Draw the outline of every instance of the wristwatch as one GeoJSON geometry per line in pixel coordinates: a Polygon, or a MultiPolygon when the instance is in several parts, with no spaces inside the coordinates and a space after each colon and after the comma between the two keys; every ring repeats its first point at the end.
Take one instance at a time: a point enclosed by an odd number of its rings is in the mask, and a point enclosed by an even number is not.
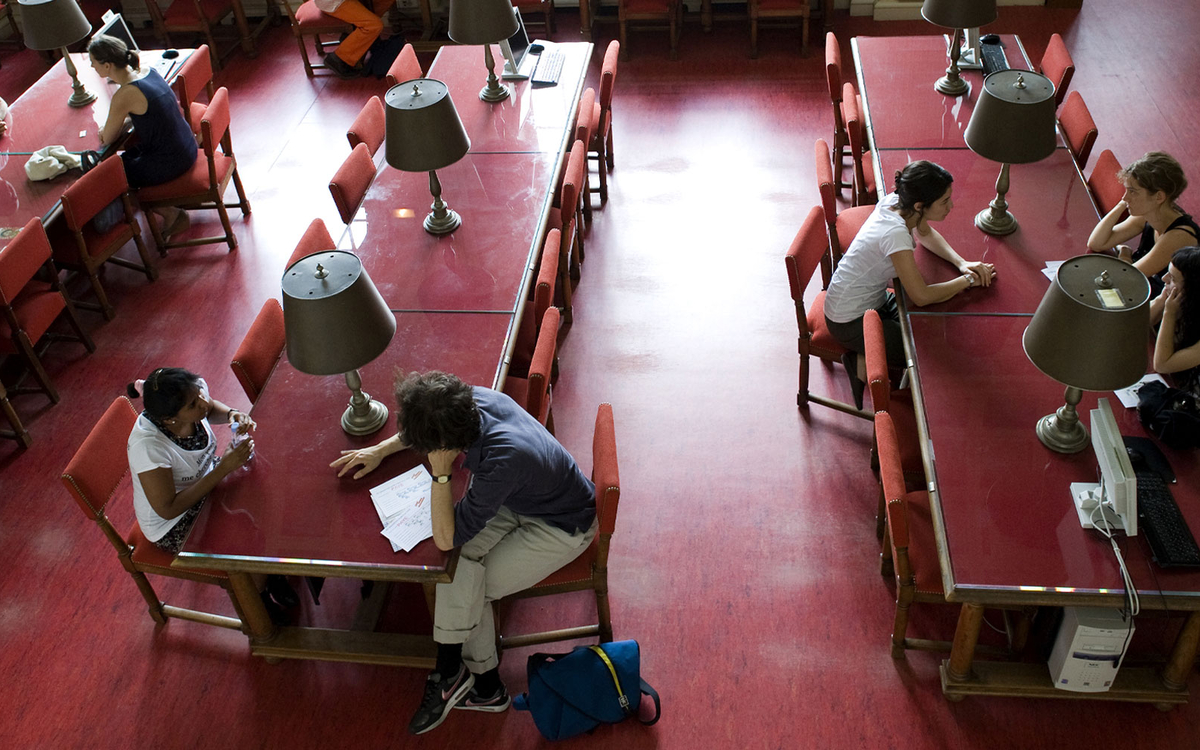
{"type": "Polygon", "coordinates": [[[446,474],[444,475],[438,475],[434,477],[434,481],[440,484],[450,483],[451,478],[451,474],[446,474]]]}

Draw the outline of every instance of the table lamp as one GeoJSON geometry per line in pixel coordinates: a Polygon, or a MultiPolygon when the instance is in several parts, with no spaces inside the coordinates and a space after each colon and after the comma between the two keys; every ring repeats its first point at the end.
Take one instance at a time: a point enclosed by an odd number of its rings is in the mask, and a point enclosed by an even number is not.
{"type": "Polygon", "coordinates": [[[1005,196],[1009,188],[1009,165],[1036,162],[1052,154],[1057,146],[1054,87],[1047,77],[1031,71],[1004,70],[993,73],[986,78],[964,134],[966,145],[974,152],[990,160],[1003,163],[996,185],[997,196],[988,207],[975,216],[975,226],[991,235],[1008,235],[1017,229],[1017,220],[1008,210],[1005,196]]]}
{"type": "Polygon", "coordinates": [[[351,435],[366,435],[377,431],[387,420],[388,408],[362,391],[358,368],[368,364],[385,351],[395,333],[397,321],[355,254],[343,251],[332,250],[304,257],[288,268],[282,278],[283,306],[288,359],[298,371],[316,375],[343,374],[351,393],[350,403],[341,418],[342,428],[351,435]]]}
{"type": "Polygon", "coordinates": [[[947,95],[958,96],[965,94],[969,89],[969,84],[960,77],[960,69],[958,63],[961,51],[963,29],[974,28],[988,24],[997,18],[996,0],[924,0],[921,11],[923,17],[932,24],[954,29],[954,34],[950,46],[950,66],[946,69],[946,74],[935,83],[935,90],[947,95]]]}
{"type": "Polygon", "coordinates": [[[507,87],[500,84],[494,72],[494,60],[490,45],[507,39],[515,33],[519,27],[515,11],[510,0],[450,0],[448,36],[455,42],[468,45],[483,44],[485,64],[488,72],[487,83],[478,96],[484,101],[494,103],[506,99],[510,93],[507,87]]]}
{"type": "Polygon", "coordinates": [[[395,85],[385,94],[386,116],[385,158],[390,167],[404,171],[429,173],[429,185],[434,201],[423,225],[427,232],[437,235],[451,233],[461,224],[461,217],[442,201],[440,183],[435,170],[451,165],[463,157],[470,148],[470,141],[455,108],[445,83],[432,79],[414,79],[395,85]]]}
{"type": "Polygon", "coordinates": [[[20,0],[24,42],[27,47],[39,51],[61,49],[66,70],[72,81],[73,93],[68,102],[71,107],[81,107],[95,100],[97,95],[86,90],[79,79],[77,70],[66,48],[90,35],[92,27],[74,0],[20,0]]]}
{"type": "Polygon", "coordinates": [[[1149,282],[1141,272],[1128,263],[1107,255],[1087,254],[1063,262],[1023,335],[1024,350],[1031,362],[1043,373],[1066,386],[1063,406],[1037,423],[1037,435],[1043,444],[1059,453],[1076,453],[1088,445],[1088,433],[1079,421],[1076,409],[1084,391],[1109,391],[1126,387],[1138,381],[1146,373],[1149,329],[1149,282]]]}

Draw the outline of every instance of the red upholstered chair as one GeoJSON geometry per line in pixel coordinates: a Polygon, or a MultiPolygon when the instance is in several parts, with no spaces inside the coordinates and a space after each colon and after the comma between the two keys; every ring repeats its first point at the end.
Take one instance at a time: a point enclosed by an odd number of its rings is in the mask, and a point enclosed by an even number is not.
{"type": "Polygon", "coordinates": [[[250,402],[254,404],[279,360],[286,342],[283,312],[278,300],[270,298],[265,301],[230,362],[230,367],[250,402]]]}
{"type": "Polygon", "coordinates": [[[513,636],[500,636],[500,648],[513,648],[555,641],[598,636],[601,643],[613,641],[613,630],[608,599],[608,556],[620,499],[620,484],[613,417],[611,405],[602,403],[598,408],[593,441],[593,465],[591,478],[595,486],[598,529],[596,537],[580,556],[531,588],[508,597],[503,601],[578,591],[593,591],[596,599],[597,624],[513,636]]]}
{"type": "Polygon", "coordinates": [[[328,186],[343,222],[349,224],[362,201],[375,176],[376,169],[367,144],[361,142],[354,149],[334,175],[328,186]]]}
{"type": "Polygon", "coordinates": [[[579,264],[583,257],[582,239],[579,219],[580,189],[585,183],[586,156],[581,142],[575,140],[565,165],[557,195],[557,204],[548,211],[547,229],[559,229],[560,239],[557,286],[564,322],[572,323],[572,279],[580,277],[579,264]]]}
{"type": "Polygon", "coordinates": [[[669,32],[671,60],[678,59],[678,40],[682,25],[682,3],[678,0],[619,0],[618,5],[619,36],[622,59],[628,60],[627,29],[629,22],[666,22],[669,32]]]}
{"type": "MultiPolygon", "coordinates": [[[[891,414],[898,436],[903,471],[911,486],[918,488],[925,486],[925,475],[911,389],[892,389],[882,322],[876,311],[870,310],[865,314],[863,323],[867,385],[870,392],[873,412],[885,411],[891,414]]],[[[877,449],[872,445],[872,468],[877,466],[877,449]]],[[[878,532],[882,534],[883,515],[881,506],[878,518],[878,532]]]]}
{"type": "Polygon", "coordinates": [[[7,39],[0,40],[0,45],[9,46],[15,49],[20,50],[24,49],[23,39],[20,30],[15,21],[12,6],[17,0],[0,0],[0,17],[6,20],[10,35],[7,39]]]}
{"type": "Polygon", "coordinates": [[[1055,87],[1055,100],[1056,106],[1061,105],[1065,97],[1067,89],[1073,76],[1075,69],[1071,56],[1067,50],[1061,36],[1055,32],[1051,37],[1046,50],[1040,62],[1040,72],[1051,80],[1055,87]]]}
{"type": "Polygon", "coordinates": [[[833,186],[839,194],[843,188],[852,186],[851,184],[842,180],[845,154],[850,145],[842,114],[843,87],[842,59],[839,44],[835,35],[827,31],[825,48],[827,84],[833,109],[834,125],[834,133],[832,157],[837,160],[831,164],[832,175],[837,179],[833,186]]]}
{"type": "Polygon", "coordinates": [[[285,266],[285,270],[291,267],[295,262],[308,255],[336,248],[336,244],[330,235],[322,219],[316,217],[305,231],[285,266]]]}
{"type": "Polygon", "coordinates": [[[847,351],[827,330],[823,309],[825,291],[818,292],[809,305],[805,305],[804,294],[817,267],[821,267],[823,276],[827,281],[829,272],[828,247],[825,233],[822,229],[822,210],[818,207],[813,207],[790,245],[785,256],[791,294],[795,305],[798,331],[799,374],[798,407],[813,402],[850,414],[870,419],[870,415],[848,404],[809,392],[809,356],[815,356],[829,362],[840,363],[842,355],[847,351]]]}
{"type": "MultiPolygon", "coordinates": [[[[554,4],[553,0],[512,0],[512,5],[521,11],[523,16],[534,13],[541,13],[547,34],[555,32],[554,13],[554,4]]],[[[529,21],[525,21],[527,26],[529,21]]]]}
{"type": "Polygon", "coordinates": [[[155,623],[163,624],[171,617],[234,629],[243,630],[243,618],[227,576],[221,572],[172,568],[173,556],[147,540],[136,522],[123,538],[107,518],[107,507],[129,472],[126,444],[139,414],[127,397],[118,397],[107,409],[76,452],[61,476],[61,481],[82,510],[95,522],[116,550],[121,564],[134,580],[147,604],[155,623]],[[234,618],[167,605],[161,601],[147,577],[147,573],[218,585],[228,592],[238,617],[234,618]]]}
{"type": "Polygon", "coordinates": [[[183,46],[174,44],[170,38],[172,34],[179,34],[181,39],[185,36],[203,35],[208,47],[214,68],[220,69],[220,58],[226,57],[240,44],[250,57],[255,55],[254,41],[249,32],[240,0],[175,0],[164,10],[160,9],[156,0],[144,0],[157,38],[164,47],[183,46]],[[230,44],[221,52],[218,48],[213,30],[222,26],[224,21],[232,17],[234,21],[231,35],[221,35],[229,37],[230,44]]]}
{"type": "Polygon", "coordinates": [[[931,517],[928,493],[924,491],[907,492],[900,460],[900,449],[892,416],[888,412],[880,411],[875,414],[875,431],[879,454],[882,501],[886,509],[886,527],[883,553],[884,575],[895,575],[896,589],[896,606],[892,639],[892,657],[903,658],[906,649],[942,649],[946,644],[906,638],[910,606],[914,603],[944,603],[945,599],[931,517]]]}
{"type": "Polygon", "coordinates": [[[0,437],[16,440],[22,447],[27,448],[31,445],[32,441],[31,437],[24,427],[19,417],[9,401],[7,392],[2,383],[0,383],[0,410],[4,414],[12,429],[0,429],[0,437]]]}
{"type": "MultiPolygon", "coordinates": [[[[818,184],[827,230],[831,263],[831,268],[836,266],[844,253],[873,210],[873,206],[857,206],[838,212],[837,208],[836,191],[829,147],[823,139],[817,139],[815,146],[815,159],[818,184]]],[[[825,287],[829,279],[825,277],[825,287]]]]}
{"type": "Polygon", "coordinates": [[[237,239],[230,224],[227,207],[238,207],[243,216],[249,215],[251,208],[240,178],[231,142],[228,91],[224,86],[217,90],[201,121],[201,140],[202,152],[189,172],[167,183],[138,189],[137,197],[144,209],[165,206],[173,206],[186,209],[217,209],[224,231],[223,235],[167,242],[163,237],[157,222],[148,220],[160,253],[164,254],[167,248],[186,247],[225,242],[231,252],[237,248],[237,239]],[[226,203],[223,196],[232,180],[239,199],[238,203],[226,203]]]}
{"type": "Polygon", "coordinates": [[[526,300],[517,332],[508,373],[520,377],[527,377],[537,343],[541,325],[546,312],[554,302],[557,279],[561,238],[561,231],[555,227],[548,231],[543,246],[539,266],[539,270],[531,298],[526,300]]]}
{"type": "Polygon", "coordinates": [[[551,380],[553,364],[555,357],[560,320],[560,314],[557,308],[549,307],[543,316],[527,379],[509,375],[504,382],[504,392],[520,404],[553,435],[554,425],[552,413],[551,380]]]}
{"type": "Polygon", "coordinates": [[[615,40],[610,42],[606,50],[602,65],[599,94],[593,94],[591,109],[585,106],[588,99],[588,92],[594,91],[589,88],[582,99],[577,121],[576,138],[580,138],[580,131],[586,117],[586,126],[581,129],[587,133],[587,155],[589,160],[595,160],[597,165],[599,188],[590,188],[590,192],[599,192],[602,207],[608,200],[607,172],[613,171],[614,161],[612,123],[612,100],[621,46],[619,42],[615,40]]]}
{"type": "Polygon", "coordinates": [[[380,146],[384,143],[386,131],[384,106],[379,96],[372,96],[362,108],[347,132],[347,137],[352,149],[356,148],[361,142],[368,147],[369,156],[374,157],[380,146]]]}
{"type": "Polygon", "coordinates": [[[201,45],[185,61],[171,84],[179,101],[185,117],[198,138],[201,133],[201,120],[209,104],[197,101],[203,92],[206,96],[207,102],[211,102],[215,92],[213,81],[214,72],[208,45],[201,45]]]}
{"type": "Polygon", "coordinates": [[[801,56],[807,56],[808,46],[810,11],[810,5],[809,0],[749,0],[748,5],[750,25],[751,51],[751,58],[758,58],[758,22],[760,18],[779,19],[799,19],[801,30],[801,56]]]}
{"type": "Polygon", "coordinates": [[[862,114],[861,100],[852,83],[846,82],[843,86],[842,114],[849,142],[854,175],[852,197],[852,206],[870,205],[877,202],[876,181],[872,154],[867,148],[866,124],[862,114]]]}
{"type": "Polygon", "coordinates": [[[106,262],[139,271],[152,281],[158,276],[143,240],[121,158],[110,158],[103,161],[66,189],[61,199],[66,226],[74,235],[74,248],[56,248],[54,255],[58,265],[76,269],[87,275],[98,301],[94,303],[77,302],[78,306],[101,311],[106,319],[112,319],[115,313],[100,282],[98,270],[106,262]],[[93,220],[106,206],[115,201],[123,202],[124,218],[104,234],[97,233],[93,220]],[[141,260],[140,264],[114,255],[130,241],[134,242],[141,260]]]}
{"type": "Polygon", "coordinates": [[[1071,92],[1067,97],[1060,111],[1059,122],[1071,152],[1081,172],[1085,167],[1098,135],[1098,129],[1081,95],[1077,92],[1071,92]]]}
{"type": "Polygon", "coordinates": [[[405,44],[400,53],[390,66],[386,76],[389,88],[402,82],[423,77],[423,73],[414,49],[411,44],[405,44]]]}
{"type": "MultiPolygon", "coordinates": [[[[69,338],[80,341],[90,353],[95,350],[95,345],[81,327],[73,306],[63,289],[58,270],[51,259],[51,246],[39,218],[32,218],[0,252],[0,356],[18,354],[24,359],[45,393],[56,404],[59,400],[59,395],[40,361],[39,352],[34,345],[45,336],[48,342],[69,338]],[[75,336],[67,337],[48,331],[56,319],[64,312],[75,336]],[[48,281],[34,279],[40,270],[48,281]]],[[[18,386],[9,389],[12,395],[37,391],[38,389],[18,386]]]]}
{"type": "Polygon", "coordinates": [[[326,14],[317,8],[313,0],[307,0],[295,11],[288,0],[276,0],[280,6],[288,16],[294,36],[297,42],[306,73],[309,78],[314,77],[314,70],[324,70],[328,67],[322,62],[328,46],[333,47],[340,43],[338,38],[354,29],[353,25],[326,14]],[[310,61],[306,38],[311,38],[315,47],[317,62],[310,61]]]}
{"type": "Polygon", "coordinates": [[[1096,163],[1087,182],[1090,191],[1101,215],[1105,215],[1110,211],[1123,199],[1125,188],[1117,176],[1122,168],[1111,150],[1106,149],[1100,152],[1096,163]]]}

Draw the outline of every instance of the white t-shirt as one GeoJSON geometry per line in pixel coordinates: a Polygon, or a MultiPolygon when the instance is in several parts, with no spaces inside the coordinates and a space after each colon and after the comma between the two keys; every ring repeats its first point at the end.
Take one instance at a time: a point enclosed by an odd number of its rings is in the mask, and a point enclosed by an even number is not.
{"type": "Polygon", "coordinates": [[[837,323],[850,323],[862,317],[866,311],[877,308],[885,302],[887,287],[895,276],[895,269],[890,256],[897,252],[914,250],[912,231],[908,229],[902,216],[892,209],[900,202],[895,194],[888,194],[877,205],[839,262],[826,293],[824,304],[824,315],[831,321],[837,323]]]}
{"type": "MultiPolygon", "coordinates": [[[[139,525],[148,540],[153,542],[159,540],[178,523],[183,514],[172,519],[164,519],[154,511],[147,498],[138,475],[156,468],[171,469],[177,494],[192,485],[212,470],[216,463],[216,439],[208,420],[204,419],[199,423],[208,435],[207,447],[194,451],[184,450],[159,430],[143,413],[138,419],[130,435],[127,446],[128,461],[133,474],[134,504],[135,514],[139,525]]],[[[201,380],[201,389],[207,398],[207,385],[201,380]]]]}

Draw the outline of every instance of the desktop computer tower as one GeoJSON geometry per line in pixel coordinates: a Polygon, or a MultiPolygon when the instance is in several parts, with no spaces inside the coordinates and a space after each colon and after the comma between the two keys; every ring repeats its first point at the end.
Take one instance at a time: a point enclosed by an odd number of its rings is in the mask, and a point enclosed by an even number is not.
{"type": "Polygon", "coordinates": [[[1106,692],[1115,678],[1134,630],[1132,618],[1124,619],[1117,609],[1065,607],[1063,619],[1049,661],[1049,669],[1056,688],[1078,692],[1106,692]]]}

